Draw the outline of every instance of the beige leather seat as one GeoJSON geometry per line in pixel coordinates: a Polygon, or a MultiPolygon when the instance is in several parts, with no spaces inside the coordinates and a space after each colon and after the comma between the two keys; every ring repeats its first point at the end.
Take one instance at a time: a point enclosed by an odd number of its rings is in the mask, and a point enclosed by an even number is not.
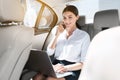
{"type": "Polygon", "coordinates": [[[34,33],[33,29],[31,28],[25,27],[24,25],[20,24],[23,20],[25,11],[24,10],[23,5],[20,0],[0,0],[0,80],[19,80],[22,70],[28,58],[30,50],[32,47],[32,40],[34,33]]]}
{"type": "Polygon", "coordinates": [[[104,10],[96,12],[94,18],[94,35],[93,36],[100,32],[101,31],[105,29],[112,28],[110,27],[118,26],[120,24],[119,19],[119,14],[117,9],[111,9],[107,10],[104,10]]]}
{"type": "Polygon", "coordinates": [[[120,80],[120,61],[119,63],[120,59],[120,26],[117,27],[108,29],[103,31],[99,33],[95,36],[90,44],[90,46],[89,46],[86,58],[81,74],[79,78],[79,80],[120,80]]]}

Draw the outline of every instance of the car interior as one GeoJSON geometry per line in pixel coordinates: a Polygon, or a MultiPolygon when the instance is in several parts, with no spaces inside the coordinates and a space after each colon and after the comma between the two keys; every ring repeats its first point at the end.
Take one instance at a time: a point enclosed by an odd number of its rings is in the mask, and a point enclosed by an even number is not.
{"type": "MultiPolygon", "coordinates": [[[[66,6],[66,4],[62,4],[68,1],[57,1],[62,3],[56,7],[55,5],[53,7],[52,4],[51,6],[52,0],[50,4],[49,1],[45,0],[41,1],[42,0],[0,0],[0,80],[30,80],[33,76],[37,74],[37,72],[33,70],[31,70],[31,71],[27,69],[26,64],[29,59],[30,54],[32,54],[36,51],[42,53],[42,51],[46,51],[48,45],[51,40],[55,35],[55,27],[62,19],[60,14],[65,6],[66,6]],[[36,18],[33,18],[33,14],[34,16],[36,18]],[[30,4],[27,3],[32,3],[30,4]]],[[[105,62],[104,64],[108,65],[107,61],[109,60],[114,63],[113,61],[119,60],[117,56],[119,56],[120,51],[119,50],[119,40],[120,34],[118,30],[119,30],[120,20],[119,16],[120,14],[118,9],[107,9],[103,10],[100,10],[95,12],[92,23],[88,23],[86,22],[87,18],[86,15],[80,15],[80,19],[76,22],[82,27],[79,28],[87,32],[90,36],[91,42],[87,57],[80,80],[85,80],[83,79],[89,78],[92,80],[113,80],[113,78],[117,76],[114,75],[111,79],[105,77],[105,79],[97,78],[100,74],[102,77],[101,73],[94,72],[99,70],[95,70],[101,68],[96,64],[101,60],[98,60],[102,58],[104,61],[107,57],[103,58],[101,57],[105,55],[107,55],[106,51],[111,54],[105,62]],[[116,52],[116,56],[113,58],[117,57],[117,58],[112,61],[110,59],[113,55],[114,52],[116,52]],[[97,68],[95,69],[91,69],[94,71],[89,74],[87,68],[87,67],[92,68],[97,68]],[[87,73],[88,74],[86,78],[85,77],[85,73],[87,73]],[[99,59],[97,55],[97,54],[101,56],[99,59]],[[95,55],[90,53],[98,53],[95,55]],[[112,35],[117,35],[112,37],[111,38],[112,35]],[[93,63],[95,63],[95,66],[93,66],[93,63]],[[91,77],[88,76],[93,76],[91,77]]],[[[106,68],[100,71],[108,71],[108,72],[103,73],[108,76],[110,76],[114,74],[107,75],[109,71],[108,70],[106,67],[109,67],[107,66],[104,67],[106,68]]],[[[113,66],[115,69],[116,67],[116,73],[119,74],[119,72],[117,72],[117,67],[113,66]]],[[[119,76],[114,80],[120,80],[119,76]]],[[[51,60],[55,57],[54,56],[50,56],[51,60]]],[[[57,2],[53,1],[55,3],[53,4],[57,4],[57,2]]],[[[113,64],[117,66],[117,63],[113,64]]],[[[101,64],[103,63],[99,64],[98,65],[103,65],[101,64]]]]}

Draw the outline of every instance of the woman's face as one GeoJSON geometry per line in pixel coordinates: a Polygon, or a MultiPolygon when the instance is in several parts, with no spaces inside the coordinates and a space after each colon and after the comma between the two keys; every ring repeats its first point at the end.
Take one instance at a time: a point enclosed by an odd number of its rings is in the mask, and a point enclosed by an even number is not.
{"type": "Polygon", "coordinates": [[[79,16],[77,16],[73,13],[69,11],[67,11],[63,13],[63,20],[65,27],[66,25],[66,30],[71,30],[75,28],[76,28],[76,21],[78,20],[79,16]]]}

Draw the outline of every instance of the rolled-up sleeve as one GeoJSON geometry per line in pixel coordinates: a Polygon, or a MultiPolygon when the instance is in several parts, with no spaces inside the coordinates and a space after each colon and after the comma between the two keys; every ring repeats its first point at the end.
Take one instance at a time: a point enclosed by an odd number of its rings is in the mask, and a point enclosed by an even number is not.
{"type": "Polygon", "coordinates": [[[90,39],[89,35],[85,35],[87,36],[85,37],[82,45],[81,58],[81,62],[84,62],[87,51],[90,43],[90,39]]]}
{"type": "Polygon", "coordinates": [[[55,50],[55,49],[56,48],[52,49],[50,47],[52,44],[55,38],[55,35],[54,37],[48,45],[47,50],[48,55],[50,56],[54,54],[55,50]]]}
{"type": "Polygon", "coordinates": [[[53,55],[55,51],[55,49],[51,49],[50,47],[52,44],[55,38],[56,31],[58,26],[56,26],[52,29],[51,34],[53,37],[53,38],[50,42],[47,47],[47,52],[49,56],[53,55]]]}
{"type": "Polygon", "coordinates": [[[56,49],[52,49],[48,47],[47,48],[47,52],[49,56],[53,55],[55,50],[56,49]]]}

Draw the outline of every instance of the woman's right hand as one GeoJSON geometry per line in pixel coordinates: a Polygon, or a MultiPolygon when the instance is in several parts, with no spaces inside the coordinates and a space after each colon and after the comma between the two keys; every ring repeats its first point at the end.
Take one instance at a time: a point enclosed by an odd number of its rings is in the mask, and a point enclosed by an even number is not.
{"type": "Polygon", "coordinates": [[[56,35],[58,35],[64,31],[64,28],[63,23],[60,23],[57,28],[56,35]]]}

